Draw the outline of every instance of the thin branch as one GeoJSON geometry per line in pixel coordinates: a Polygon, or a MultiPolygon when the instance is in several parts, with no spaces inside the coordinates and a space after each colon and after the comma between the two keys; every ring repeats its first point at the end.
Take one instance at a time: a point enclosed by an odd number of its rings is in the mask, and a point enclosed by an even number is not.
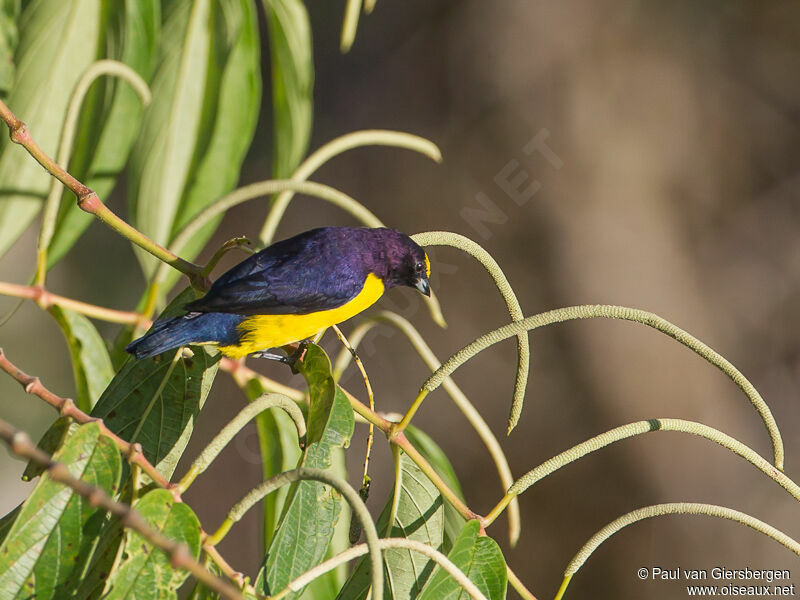
{"type": "Polygon", "coordinates": [[[18,119],[5,103],[0,100],[0,117],[8,126],[12,142],[21,145],[47,171],[75,194],[80,209],[96,217],[121,235],[162,261],[167,263],[188,276],[193,285],[202,288],[206,288],[206,283],[200,275],[201,267],[185,260],[159,245],[116,215],[101,201],[95,192],[79,181],[61,167],[41,149],[32,137],[25,123],[18,119]]]}
{"type": "MultiPolygon", "coordinates": [[[[480,414],[463,392],[451,378],[447,378],[443,383],[444,388],[478,435],[486,447],[497,469],[503,490],[510,488],[514,481],[507,459],[499,442],[480,414]]],[[[390,311],[382,311],[368,317],[354,329],[350,337],[353,346],[357,347],[368,331],[379,323],[387,324],[401,331],[407,338],[428,367],[433,371],[442,364],[423,338],[410,322],[399,315],[390,311]]],[[[514,497],[508,507],[509,540],[512,547],[516,545],[521,531],[521,523],[518,499],[514,497]]],[[[349,363],[350,353],[342,350],[335,363],[334,376],[337,381],[349,363]]]]}
{"type": "Polygon", "coordinates": [[[376,600],[383,600],[383,568],[377,531],[368,510],[356,491],[344,480],[327,471],[319,469],[299,468],[282,473],[260,484],[239,501],[229,512],[227,517],[216,533],[208,539],[207,544],[216,545],[227,533],[234,523],[238,522],[247,511],[267,495],[287,484],[305,480],[314,480],[331,486],[338,490],[350,505],[353,512],[360,521],[365,534],[370,555],[372,582],[372,597],[376,600]]]}
{"type": "Polygon", "coordinates": [[[72,476],[65,464],[53,461],[51,457],[35,446],[26,433],[17,430],[0,419],[0,436],[14,454],[20,457],[34,462],[45,468],[51,479],[65,485],[87,500],[91,506],[98,507],[121,518],[122,525],[134,530],[147,540],[150,544],[160,549],[168,556],[173,567],[187,570],[198,580],[210,589],[232,600],[244,600],[242,594],[228,583],[212,574],[192,557],[187,546],[170,539],[154,529],[131,507],[113,500],[102,488],[94,486],[72,476]]]}
{"type": "MultiPolygon", "coordinates": [[[[512,321],[518,322],[523,319],[524,315],[518,300],[511,286],[501,268],[491,255],[482,247],[471,239],[455,233],[442,231],[433,231],[416,234],[411,236],[420,246],[448,246],[461,250],[479,261],[492,278],[498,290],[503,298],[512,321]]],[[[517,333],[517,368],[512,406],[509,414],[507,431],[509,435],[517,424],[522,411],[529,373],[530,361],[530,345],[527,331],[517,333]]],[[[412,418],[416,409],[413,405],[401,423],[400,429],[404,428],[412,418]]]]}
{"type": "Polygon", "coordinates": [[[759,414],[770,436],[773,448],[775,466],[782,470],[784,459],[783,444],[778,426],[768,406],[759,393],[746,377],[729,361],[704,343],[685,331],[655,314],[646,311],[625,307],[609,305],[583,305],[557,309],[528,317],[521,321],[508,324],[483,335],[453,355],[425,381],[414,404],[418,405],[428,394],[436,389],[460,366],[485,349],[499,342],[522,332],[553,324],[577,319],[604,318],[632,321],[649,326],[674,339],[690,349],[723,372],[744,392],[759,414]]]}
{"type": "MultiPolygon", "coordinates": [[[[58,165],[66,169],[69,163],[71,150],[74,140],[81,108],[86,95],[92,84],[101,76],[108,75],[118,77],[130,84],[138,96],[143,106],[149,105],[151,98],[150,90],[144,79],[134,70],[124,63],[108,59],[103,59],[91,64],[78,81],[70,99],[56,156],[58,165]]],[[[38,244],[36,284],[44,287],[47,270],[47,253],[54,233],[63,191],[63,187],[53,180],[46,200],[38,244]]]]}
{"type": "Polygon", "coordinates": [[[296,426],[300,445],[304,444],[306,433],[306,426],[302,412],[296,403],[282,394],[271,393],[273,394],[264,394],[244,407],[214,438],[194,461],[189,470],[178,484],[178,489],[182,495],[187,490],[197,476],[203,473],[239,431],[259,414],[271,408],[279,408],[284,410],[292,419],[296,426]]]}
{"type": "MultiPolygon", "coordinates": [[[[345,349],[349,353],[356,364],[363,378],[368,398],[370,410],[375,411],[375,404],[373,390],[365,368],[355,348],[341,331],[337,325],[331,325],[340,342],[344,345],[345,349]]],[[[374,441],[374,424],[369,422],[367,444],[365,455],[362,480],[362,497],[366,495],[369,488],[369,478],[368,471],[370,456],[374,441]]]]}
{"type": "MultiPolygon", "coordinates": [[[[378,540],[378,545],[381,550],[397,548],[410,550],[424,555],[433,560],[444,570],[475,600],[486,600],[485,596],[475,584],[445,555],[434,548],[416,540],[404,538],[383,538],[378,540]]],[[[348,549],[316,566],[289,583],[285,589],[271,597],[271,600],[278,600],[293,592],[298,592],[319,577],[341,565],[365,554],[369,551],[367,544],[359,544],[348,549]]]]}
{"type": "Polygon", "coordinates": [[[173,485],[160,474],[143,454],[139,444],[130,444],[111,431],[102,420],[88,415],[79,409],[72,400],[58,396],[44,387],[39,378],[28,375],[11,363],[6,356],[4,352],[0,347],[0,368],[7,373],[19,383],[27,393],[37,396],[58,410],[61,415],[69,417],[80,424],[95,423],[99,426],[101,433],[113,441],[119,450],[126,456],[131,463],[136,464],[159,486],[172,491],[178,501],[180,497],[173,485]]]}
{"type": "Polygon", "coordinates": [[[512,498],[517,496],[539,481],[563,467],[587,455],[611,444],[628,438],[653,432],[664,431],[678,432],[694,435],[714,442],[740,456],[772,479],[800,502],[800,487],[795,482],[756,452],[738,440],[718,430],[700,423],[678,419],[663,418],[636,422],[621,426],[594,437],[571,448],[546,461],[530,471],[517,480],[497,506],[484,518],[483,523],[485,527],[493,522],[512,498]]]}
{"type": "Polygon", "coordinates": [[[745,525],[769,537],[800,556],[800,544],[796,541],[781,531],[747,514],[726,507],[708,504],[694,503],[666,503],[646,507],[635,510],[620,517],[607,525],[591,537],[575,556],[564,571],[564,579],[555,600],[561,600],[572,577],[581,567],[593,552],[605,541],[624,527],[645,519],[673,514],[705,515],[730,520],[745,525]]]}
{"type": "Polygon", "coordinates": [[[531,592],[527,588],[519,578],[507,564],[506,569],[508,581],[523,600],[537,600],[536,596],[531,592]]]}
{"type": "Polygon", "coordinates": [[[121,311],[90,304],[51,293],[42,287],[36,286],[26,286],[4,282],[0,282],[0,295],[32,300],[44,310],[55,305],[87,316],[91,318],[114,323],[140,325],[150,323],[144,315],[131,311],[121,311]]]}

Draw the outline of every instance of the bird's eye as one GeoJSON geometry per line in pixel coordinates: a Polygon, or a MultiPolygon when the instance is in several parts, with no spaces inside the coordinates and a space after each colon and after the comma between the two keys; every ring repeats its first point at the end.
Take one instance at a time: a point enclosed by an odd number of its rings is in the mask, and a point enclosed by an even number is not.
{"type": "Polygon", "coordinates": [[[421,273],[424,272],[425,268],[425,266],[422,262],[418,262],[415,266],[415,270],[417,273],[421,273]]]}

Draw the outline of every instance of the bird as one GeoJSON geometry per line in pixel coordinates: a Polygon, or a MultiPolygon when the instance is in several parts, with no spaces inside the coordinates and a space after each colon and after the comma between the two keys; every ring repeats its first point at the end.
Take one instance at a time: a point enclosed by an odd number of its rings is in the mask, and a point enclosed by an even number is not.
{"type": "Polygon", "coordinates": [[[235,359],[251,356],[282,360],[286,358],[268,350],[309,339],[329,327],[347,320],[371,306],[389,289],[399,286],[412,287],[430,297],[430,261],[424,250],[406,234],[390,228],[340,227],[320,227],[275,243],[243,260],[216,279],[203,297],[184,305],[185,315],[157,320],[146,334],[128,345],[125,350],[139,360],[191,344],[216,346],[223,355],[235,359]]]}

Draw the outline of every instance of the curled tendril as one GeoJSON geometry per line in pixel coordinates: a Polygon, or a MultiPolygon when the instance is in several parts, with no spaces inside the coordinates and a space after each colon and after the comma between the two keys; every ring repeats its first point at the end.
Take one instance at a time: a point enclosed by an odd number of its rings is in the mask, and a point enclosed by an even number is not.
{"type": "MultiPolygon", "coordinates": [[[[383,538],[378,541],[379,547],[383,550],[398,548],[406,549],[423,554],[434,561],[455,579],[455,580],[473,600],[486,600],[486,598],[477,586],[446,556],[434,548],[416,540],[404,538],[383,538]]],[[[317,578],[343,564],[361,556],[368,552],[367,544],[361,544],[352,547],[313,568],[289,583],[286,589],[272,597],[272,600],[278,600],[290,592],[296,592],[300,591],[317,578]]]]}
{"type": "Polygon", "coordinates": [[[575,556],[565,570],[563,582],[554,600],[561,600],[572,577],[581,567],[593,552],[605,541],[624,527],[645,519],[673,514],[690,515],[705,515],[730,520],[747,526],[769,537],[790,550],[796,554],[800,555],[800,543],[774,527],[748,514],[725,507],[716,505],[696,503],[666,503],[646,507],[627,513],[607,525],[591,537],[575,556]]]}
{"type": "Polygon", "coordinates": [[[509,489],[506,495],[483,521],[484,526],[488,526],[502,511],[509,501],[525,491],[531,486],[565,466],[613,443],[632,437],[658,431],[667,431],[691,434],[714,442],[729,450],[747,461],[772,479],[800,502],[800,487],[795,482],[752,449],[738,440],[716,429],[700,423],[680,419],[662,418],[635,422],[618,427],[582,442],[542,463],[518,479],[509,489]]]}
{"type": "Polygon", "coordinates": [[[544,326],[571,320],[594,318],[606,318],[632,321],[649,326],[669,336],[690,349],[723,372],[744,392],[759,414],[767,430],[772,442],[775,466],[779,469],[783,469],[784,453],[783,444],[778,426],[768,406],[759,393],[746,377],[729,361],[692,335],[653,313],[626,307],[607,305],[584,305],[557,309],[528,317],[521,321],[508,324],[481,336],[454,354],[426,380],[421,389],[420,398],[439,387],[455,370],[480,352],[498,342],[524,331],[528,331],[544,326]]]}
{"type": "MultiPolygon", "coordinates": [[[[424,138],[403,132],[387,130],[361,130],[342,135],[321,146],[300,164],[290,178],[296,181],[304,181],[329,160],[349,150],[366,146],[386,146],[402,148],[415,151],[437,162],[441,162],[442,156],[438,147],[432,142],[424,138]]],[[[271,206],[259,236],[262,245],[269,245],[274,239],[277,228],[295,192],[294,190],[288,189],[277,196],[271,206]]]]}
{"type": "Polygon", "coordinates": [[[279,408],[285,411],[292,419],[297,429],[298,438],[301,442],[305,439],[306,427],[302,412],[298,405],[284,394],[270,393],[262,395],[243,408],[215,437],[206,447],[192,464],[189,470],[179,483],[178,487],[181,493],[185,492],[197,476],[204,472],[239,431],[262,412],[271,408],[279,408]]]}
{"type": "MultiPolygon", "coordinates": [[[[451,232],[433,231],[413,235],[412,239],[422,246],[449,246],[459,249],[478,260],[490,275],[505,302],[512,321],[516,322],[521,321],[524,317],[521,307],[511,286],[502,270],[494,259],[487,251],[474,241],[464,236],[451,232]]],[[[521,331],[517,335],[518,362],[512,406],[508,421],[507,433],[511,432],[519,420],[522,410],[529,372],[530,354],[530,348],[527,331],[521,331]]]]}

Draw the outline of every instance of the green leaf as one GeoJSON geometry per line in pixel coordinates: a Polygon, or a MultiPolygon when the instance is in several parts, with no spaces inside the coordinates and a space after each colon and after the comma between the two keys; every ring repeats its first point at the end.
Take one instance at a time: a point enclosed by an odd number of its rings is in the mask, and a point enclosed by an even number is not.
{"type": "MultiPolygon", "coordinates": [[[[64,589],[75,589],[84,567],[96,543],[100,531],[109,518],[104,511],[91,507],[87,501],[62,484],[52,481],[48,474],[44,474],[20,510],[19,515],[0,546],[0,600],[34,597],[38,600],[47,600],[61,595],[64,589]]],[[[56,454],[54,459],[64,464],[72,475],[113,495],[117,489],[121,472],[121,460],[118,450],[108,438],[101,436],[99,426],[92,423],[80,427],[56,454]]]]}
{"type": "Polygon", "coordinates": [[[53,306],[47,309],[57,321],[66,339],[70,351],[76,390],[76,405],[85,412],[90,412],[100,396],[114,376],[114,372],[105,343],[90,320],[78,313],[53,306]]]}
{"type": "Polygon", "coordinates": [[[269,35],[272,75],[274,126],[274,154],[273,175],[277,178],[289,177],[304,157],[310,139],[313,115],[313,89],[314,75],[312,37],[308,13],[302,0],[263,0],[266,13],[269,35]]]}
{"type": "Polygon", "coordinates": [[[321,440],[329,421],[336,390],[336,385],[331,374],[331,363],[326,353],[318,345],[308,344],[301,368],[301,373],[305,379],[309,388],[310,404],[307,422],[307,443],[312,444],[321,440]]]}
{"type": "MultiPolygon", "coordinates": [[[[335,490],[316,481],[301,481],[293,486],[286,501],[282,517],[267,555],[264,567],[257,580],[257,588],[267,593],[274,593],[284,588],[289,582],[321,561],[331,543],[341,511],[341,497],[335,490]]],[[[333,450],[347,447],[353,432],[354,420],[352,407],[342,391],[338,387],[325,419],[325,424],[320,441],[308,443],[300,464],[310,468],[327,469],[331,467],[333,450]]],[[[318,346],[309,345],[300,372],[309,379],[311,398],[312,407],[321,400],[314,396],[328,389],[326,384],[321,385],[318,379],[320,368],[324,363],[327,367],[327,377],[333,382],[329,358],[318,346]]]]}
{"type": "Polygon", "coordinates": [[[20,0],[0,0],[0,96],[4,99],[13,86],[15,75],[14,55],[18,41],[18,29],[17,22],[20,10],[20,0]]]}
{"type": "MultiPolygon", "coordinates": [[[[94,84],[82,111],[79,128],[70,163],[70,172],[96,192],[104,200],[112,191],[126,163],[139,130],[144,110],[140,99],[128,83],[116,78],[105,76],[94,84]]],[[[159,0],[109,0],[106,50],[105,57],[121,61],[133,69],[147,81],[151,78],[156,61],[161,18],[159,0]]],[[[73,195],[66,193],[62,199],[53,239],[48,252],[48,267],[52,267],[74,244],[95,217],[77,208],[73,195]]]]}
{"type": "MultiPolygon", "coordinates": [[[[189,178],[171,231],[171,238],[201,210],[233,189],[238,182],[242,164],[255,132],[261,100],[260,45],[257,14],[252,0],[218,0],[213,4],[212,19],[215,28],[212,37],[212,58],[210,62],[199,137],[189,178]]],[[[221,214],[198,231],[181,250],[181,255],[192,260],[199,254],[223,218],[221,214]]],[[[162,289],[166,291],[171,288],[181,275],[171,270],[162,289]]]]}
{"type": "MultiPolygon", "coordinates": [[[[282,409],[273,408],[258,414],[256,421],[262,463],[263,479],[266,480],[280,473],[295,467],[300,459],[301,451],[298,445],[297,431],[294,422],[282,409]]],[[[264,498],[264,553],[269,548],[280,517],[289,488],[285,486],[264,498]]],[[[246,393],[251,401],[265,393],[257,379],[248,381],[246,393]]]]}
{"type": "MultiPolygon", "coordinates": [[[[102,0],[86,0],[67,2],[63,0],[36,0],[26,4],[19,21],[20,40],[15,55],[17,67],[14,85],[7,99],[8,106],[26,123],[39,146],[50,156],[54,156],[61,132],[69,98],[75,84],[83,72],[97,57],[102,0]]],[[[0,257],[11,246],[26,228],[39,210],[50,186],[51,177],[26,151],[11,142],[8,136],[0,136],[0,182],[4,183],[0,191],[0,257]]]]}
{"type": "MultiPolygon", "coordinates": [[[[315,579],[303,592],[300,596],[301,600],[328,600],[335,598],[347,579],[349,572],[348,564],[343,564],[335,569],[315,579]]],[[[334,534],[324,557],[325,560],[337,555],[350,547],[349,537],[351,514],[351,510],[348,502],[341,502],[342,511],[336,524],[334,534]]],[[[331,471],[343,479],[347,480],[345,453],[343,449],[335,449],[332,453],[332,460],[331,471]]]]}
{"type": "MultiPolygon", "coordinates": [[[[402,454],[400,458],[399,480],[377,523],[379,534],[386,533],[385,537],[402,537],[418,541],[440,550],[444,542],[444,518],[443,499],[436,487],[406,455],[402,454]],[[390,527],[389,518],[393,511],[395,515],[390,527]],[[396,498],[396,511],[391,509],[396,498]]],[[[431,575],[435,563],[423,555],[404,549],[389,549],[383,553],[385,572],[385,598],[416,598],[431,575]]],[[[338,596],[338,600],[363,599],[367,597],[371,579],[368,560],[361,559],[338,596]]]]}
{"type": "MultiPolygon", "coordinates": [[[[98,401],[91,414],[104,420],[109,429],[128,441],[141,443],[144,454],[163,476],[170,478],[193,430],[194,421],[203,406],[218,368],[219,354],[212,355],[204,346],[189,346],[194,355],[190,358],[182,357],[173,360],[178,351],[170,351],[152,358],[139,360],[131,358],[113,379],[98,401]]],[[[172,315],[181,311],[184,304],[194,298],[194,292],[188,288],[173,300],[162,316],[172,315]]]]}
{"type": "MultiPolygon", "coordinates": [[[[260,106],[261,87],[260,70],[260,46],[257,15],[252,0],[199,0],[195,3],[178,0],[171,4],[165,27],[165,39],[162,49],[163,62],[159,67],[153,86],[154,97],[132,160],[131,204],[138,226],[160,243],[166,245],[189,220],[214,200],[231,190],[238,182],[241,166],[254,134],[260,106]]],[[[219,223],[218,219],[197,233],[180,253],[188,259],[196,257],[219,223]]],[[[151,274],[155,264],[152,258],[140,253],[146,274],[151,274]]],[[[171,273],[167,283],[173,283],[179,275],[171,273]]]]}
{"type": "MultiPolygon", "coordinates": [[[[59,417],[44,434],[36,446],[45,452],[49,455],[54,455],[65,441],[67,437],[79,429],[79,425],[68,417],[59,417]]],[[[30,481],[42,474],[46,469],[38,463],[30,461],[22,475],[22,481],[30,481]]]]}
{"type": "MultiPolygon", "coordinates": [[[[412,444],[432,466],[437,473],[456,494],[460,499],[465,500],[456,474],[447,456],[431,437],[415,426],[409,426],[405,431],[406,436],[412,444]]],[[[449,502],[445,502],[444,509],[445,533],[442,551],[446,552],[450,550],[455,539],[461,531],[466,521],[463,517],[449,502]]]]}
{"type": "MultiPolygon", "coordinates": [[[[254,134],[259,112],[261,95],[260,58],[260,45],[257,15],[251,0],[218,0],[213,4],[212,19],[214,26],[212,57],[202,119],[202,130],[188,182],[171,232],[173,236],[203,208],[232,189],[238,181],[241,166],[254,134]]],[[[182,251],[183,255],[194,258],[216,228],[219,219],[194,235],[182,251]]]]}
{"type": "MultiPolygon", "coordinates": [[[[159,244],[167,245],[187,181],[199,134],[209,65],[211,43],[210,24],[212,0],[175,0],[167,6],[159,53],[160,58],[152,84],[152,102],[145,113],[140,133],[131,155],[128,197],[130,214],[137,228],[159,244]]],[[[146,275],[151,276],[158,262],[146,253],[136,251],[146,275]]]]}
{"type": "MultiPolygon", "coordinates": [[[[499,547],[493,539],[485,536],[480,536],[480,521],[472,520],[465,525],[447,557],[481,590],[488,600],[501,600],[506,597],[507,581],[506,563],[499,547]]],[[[449,574],[438,566],[419,598],[423,600],[466,600],[470,597],[449,574]]]]}
{"type": "MultiPolygon", "coordinates": [[[[188,572],[172,568],[169,558],[161,549],[155,548],[137,532],[131,530],[126,532],[123,560],[118,569],[111,574],[107,582],[105,600],[165,600],[177,598],[176,590],[188,576],[188,572]]],[[[176,502],[169,490],[157,489],[148,493],[134,505],[134,509],[155,529],[171,540],[185,543],[194,559],[198,559],[201,544],[199,520],[188,505],[176,502]]]]}

